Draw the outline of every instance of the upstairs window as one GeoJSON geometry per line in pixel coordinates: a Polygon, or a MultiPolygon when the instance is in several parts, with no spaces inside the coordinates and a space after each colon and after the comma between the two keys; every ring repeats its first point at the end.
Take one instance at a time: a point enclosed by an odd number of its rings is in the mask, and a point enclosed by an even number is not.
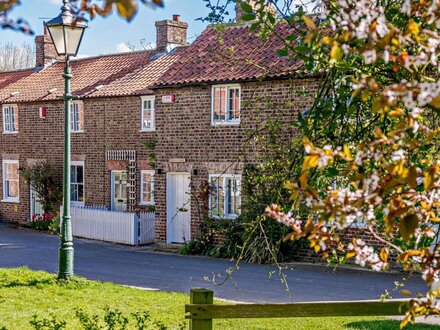
{"type": "Polygon", "coordinates": [[[209,199],[210,215],[216,218],[226,218],[233,219],[241,214],[241,175],[222,174],[224,175],[210,175],[209,179],[210,183],[210,189],[211,193],[209,199]]]}
{"type": "Polygon", "coordinates": [[[221,85],[217,86],[212,86],[212,106],[211,121],[212,125],[231,124],[240,124],[241,96],[241,91],[239,85],[221,85]]]}
{"type": "Polygon", "coordinates": [[[72,204],[80,205],[84,205],[84,161],[72,161],[71,164],[71,200],[72,204]]]}
{"type": "Polygon", "coordinates": [[[140,204],[145,205],[154,205],[154,171],[141,171],[141,199],[140,204]]]}
{"type": "Polygon", "coordinates": [[[154,96],[150,96],[146,97],[142,97],[141,116],[141,131],[154,131],[155,129],[155,100],[154,96]]]}
{"type": "Polygon", "coordinates": [[[83,132],[84,130],[84,112],[83,108],[82,103],[78,102],[72,102],[71,105],[71,131],[74,132],[83,132]]]}
{"type": "Polygon", "coordinates": [[[7,106],[3,106],[3,125],[4,133],[17,133],[18,131],[18,110],[16,106],[14,105],[5,105],[7,106]]]}
{"type": "Polygon", "coordinates": [[[3,160],[3,201],[10,202],[14,202],[19,203],[19,164],[18,160],[3,160]]]}

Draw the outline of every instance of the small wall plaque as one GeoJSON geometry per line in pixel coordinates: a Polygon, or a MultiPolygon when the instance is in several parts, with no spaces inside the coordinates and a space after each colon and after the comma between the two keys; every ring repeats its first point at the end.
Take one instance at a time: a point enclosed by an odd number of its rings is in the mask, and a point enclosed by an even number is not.
{"type": "Polygon", "coordinates": [[[170,94],[168,95],[163,95],[162,98],[162,103],[167,104],[171,104],[175,102],[175,96],[174,94],[170,94]]]}

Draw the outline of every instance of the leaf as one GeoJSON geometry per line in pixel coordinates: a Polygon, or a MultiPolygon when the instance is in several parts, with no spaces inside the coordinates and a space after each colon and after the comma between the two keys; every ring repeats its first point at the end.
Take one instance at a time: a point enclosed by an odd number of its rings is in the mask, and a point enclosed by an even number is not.
{"type": "Polygon", "coordinates": [[[137,11],[137,2],[130,0],[107,0],[106,2],[106,6],[111,6],[112,4],[116,4],[116,6],[118,13],[121,17],[126,19],[127,21],[131,21],[131,20],[135,15],[137,11]]]}
{"type": "Polygon", "coordinates": [[[356,252],[352,251],[351,252],[347,252],[346,254],[346,258],[349,259],[354,257],[355,255],[356,257],[356,252]]]}
{"type": "Polygon", "coordinates": [[[288,55],[288,50],[286,49],[278,49],[277,52],[278,55],[282,57],[284,57],[288,55]]]}
{"type": "Polygon", "coordinates": [[[351,152],[348,146],[346,145],[343,146],[344,153],[348,161],[352,161],[353,159],[351,152]]]}
{"type": "Polygon", "coordinates": [[[253,11],[253,9],[251,5],[245,1],[244,1],[240,3],[241,9],[246,13],[252,13],[253,11]]]}
{"type": "Polygon", "coordinates": [[[339,45],[335,44],[334,44],[332,48],[330,53],[330,57],[334,60],[338,61],[341,60],[344,54],[342,49],[339,45]]]}
{"type": "Polygon", "coordinates": [[[301,176],[299,178],[301,188],[306,188],[307,186],[307,172],[303,172],[301,176]]]}
{"type": "Polygon", "coordinates": [[[316,30],[316,26],[312,19],[305,15],[303,15],[302,18],[307,27],[312,30],[316,30]]]}
{"type": "Polygon", "coordinates": [[[431,171],[427,171],[424,176],[424,188],[426,191],[430,190],[433,184],[434,180],[433,175],[431,171]]]}
{"type": "Polygon", "coordinates": [[[386,263],[388,259],[388,249],[384,247],[384,248],[381,249],[379,256],[382,262],[386,263]]]}
{"type": "Polygon", "coordinates": [[[440,95],[439,95],[433,99],[430,103],[430,105],[431,105],[436,108],[439,109],[440,109],[440,95]]]}
{"type": "Polygon", "coordinates": [[[309,155],[304,158],[303,167],[303,171],[307,171],[308,169],[316,167],[318,165],[318,161],[319,157],[318,155],[309,155]]]}
{"type": "Polygon", "coordinates": [[[410,239],[414,237],[414,233],[419,223],[418,217],[414,214],[409,214],[411,215],[407,215],[401,220],[400,227],[399,231],[402,238],[406,240],[407,242],[411,240],[410,239]]]}
{"type": "Polygon", "coordinates": [[[256,15],[253,13],[247,13],[249,14],[242,15],[240,19],[244,21],[252,21],[256,19],[256,15]]]}
{"type": "Polygon", "coordinates": [[[417,171],[415,167],[413,166],[411,166],[409,170],[408,181],[408,182],[412,189],[417,187],[417,171]]]}

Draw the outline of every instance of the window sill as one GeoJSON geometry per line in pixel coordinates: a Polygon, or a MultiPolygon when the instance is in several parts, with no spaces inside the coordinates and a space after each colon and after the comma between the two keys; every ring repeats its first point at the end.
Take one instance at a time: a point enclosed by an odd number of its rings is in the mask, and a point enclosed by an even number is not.
{"type": "Polygon", "coordinates": [[[211,126],[214,127],[231,126],[236,126],[240,125],[240,121],[224,121],[226,122],[216,123],[211,122],[211,126]]]}
{"type": "Polygon", "coordinates": [[[19,201],[19,199],[4,199],[0,201],[3,203],[8,203],[17,204],[21,203],[19,201]]]}
{"type": "Polygon", "coordinates": [[[213,219],[224,220],[234,220],[240,215],[230,215],[218,216],[210,215],[213,219]]]}
{"type": "Polygon", "coordinates": [[[12,135],[20,133],[18,131],[10,132],[5,132],[4,130],[3,134],[6,135],[12,135]]]}
{"type": "Polygon", "coordinates": [[[141,129],[140,131],[141,133],[148,132],[154,132],[157,130],[153,129],[141,129]]]}
{"type": "Polygon", "coordinates": [[[73,131],[73,130],[70,132],[75,134],[78,133],[84,133],[85,131],[84,130],[78,131],[73,131]]]}
{"type": "Polygon", "coordinates": [[[142,206],[155,206],[155,202],[140,202],[139,205],[142,206]]]}
{"type": "Polygon", "coordinates": [[[71,201],[71,206],[81,207],[85,206],[85,202],[75,202],[71,201]]]}

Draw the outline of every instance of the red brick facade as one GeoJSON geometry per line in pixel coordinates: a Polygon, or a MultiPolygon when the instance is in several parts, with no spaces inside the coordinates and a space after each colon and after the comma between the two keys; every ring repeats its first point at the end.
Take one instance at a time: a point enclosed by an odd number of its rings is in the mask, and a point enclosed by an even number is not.
{"type": "MultiPolygon", "coordinates": [[[[127,169],[127,162],[106,161],[106,150],[136,150],[139,170],[148,169],[148,160],[149,152],[143,144],[154,137],[156,132],[140,132],[140,108],[141,100],[139,96],[128,97],[100,98],[84,100],[84,132],[78,133],[72,133],[72,161],[84,161],[85,169],[85,203],[89,205],[105,205],[110,206],[110,178],[111,170],[127,169]]],[[[17,104],[20,121],[17,134],[0,134],[0,148],[3,160],[19,160],[19,166],[21,170],[25,169],[35,160],[45,160],[55,163],[61,170],[63,162],[63,105],[61,101],[49,101],[17,104]],[[37,111],[43,106],[47,108],[46,119],[40,119],[37,111]]],[[[25,222],[30,216],[30,206],[29,185],[20,176],[20,204],[0,202],[0,220],[25,222]]],[[[0,181],[0,192],[3,192],[3,181],[0,181]]],[[[2,167],[0,169],[0,177],[3,177],[2,167]]],[[[138,185],[137,197],[140,194],[138,185]]],[[[137,180],[141,179],[138,172],[137,180]]]]}
{"type": "MultiPolygon", "coordinates": [[[[259,145],[248,141],[248,136],[263,123],[268,116],[272,116],[276,113],[282,114],[287,122],[296,119],[297,113],[304,110],[311,105],[318,83],[317,79],[296,79],[241,83],[241,116],[239,125],[231,125],[215,126],[211,125],[211,91],[212,85],[185,87],[164,88],[156,90],[156,114],[157,140],[155,153],[158,168],[163,170],[162,174],[157,174],[155,178],[156,224],[156,236],[158,241],[166,241],[166,173],[173,172],[180,172],[193,173],[196,169],[197,175],[191,175],[191,188],[193,194],[209,178],[209,174],[229,173],[234,174],[241,174],[244,164],[254,162],[259,145]],[[161,96],[170,94],[175,95],[175,104],[162,104],[161,96]],[[307,88],[310,92],[307,97],[298,95],[307,88]]],[[[199,223],[203,218],[196,203],[191,203],[191,237],[197,234],[199,223]]]]}

